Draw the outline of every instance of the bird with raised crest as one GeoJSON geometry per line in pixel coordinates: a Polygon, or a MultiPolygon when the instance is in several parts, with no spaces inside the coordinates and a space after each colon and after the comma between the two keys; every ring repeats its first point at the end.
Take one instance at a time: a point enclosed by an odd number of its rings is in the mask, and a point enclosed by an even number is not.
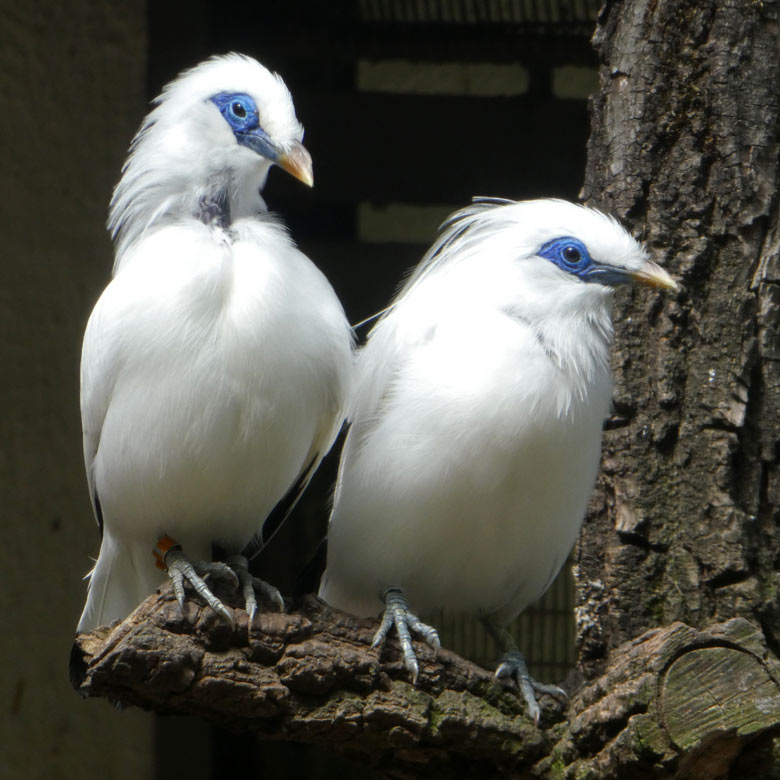
{"type": "Polygon", "coordinates": [[[210,59],[185,72],[165,88],[136,135],[110,205],[109,228],[116,244],[113,277],[92,312],[84,337],[81,368],[81,407],[87,480],[102,539],[78,630],[82,632],[125,617],[169,576],[183,606],[186,581],[232,625],[234,617],[205,581],[220,576],[241,589],[251,621],[260,594],[282,608],[280,592],[250,574],[244,553],[262,549],[297,498],[340,430],[352,374],[352,334],[340,303],[327,279],[295,245],[278,219],[268,212],[260,193],[274,164],[311,186],[312,166],[289,92],[281,78],[247,56],[232,54],[210,59]],[[212,545],[224,550],[225,561],[212,560],[212,545]]]}
{"type": "Polygon", "coordinates": [[[418,633],[433,647],[440,645],[436,629],[421,622],[417,614],[440,608],[479,616],[506,651],[496,673],[501,682],[522,692],[534,720],[540,718],[535,692],[564,693],[558,688],[533,681],[506,625],[547,589],[566,560],[579,531],[598,469],[602,426],[613,396],[608,354],[613,334],[611,307],[614,286],[633,282],[673,290],[677,284],[617,221],[593,209],[559,200],[513,201],[480,198],[450,218],[439,237],[370,332],[358,355],[354,390],[348,409],[350,427],[341,458],[327,540],[327,565],[319,593],[329,604],[362,617],[384,612],[373,644],[381,646],[393,626],[398,633],[406,668],[415,680],[419,669],[410,633],[418,633]]]}

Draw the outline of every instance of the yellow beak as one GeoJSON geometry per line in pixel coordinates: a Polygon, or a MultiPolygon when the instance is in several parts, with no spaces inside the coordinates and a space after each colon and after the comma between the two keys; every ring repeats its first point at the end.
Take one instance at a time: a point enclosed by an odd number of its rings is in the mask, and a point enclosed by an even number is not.
{"type": "Polygon", "coordinates": [[[293,146],[283,154],[276,160],[277,165],[290,174],[305,184],[311,187],[313,186],[313,168],[311,156],[305,147],[300,142],[296,142],[293,146]]]}
{"type": "Polygon", "coordinates": [[[678,283],[660,266],[654,262],[647,260],[641,268],[636,271],[629,274],[632,280],[643,285],[675,291],[679,288],[678,283]]]}

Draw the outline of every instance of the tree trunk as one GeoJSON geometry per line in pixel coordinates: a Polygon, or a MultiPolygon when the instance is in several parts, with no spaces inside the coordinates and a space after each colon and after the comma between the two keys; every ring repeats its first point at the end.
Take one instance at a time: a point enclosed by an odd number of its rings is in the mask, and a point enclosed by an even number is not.
{"type": "Polygon", "coordinates": [[[671,778],[780,777],[780,753],[771,740],[780,728],[780,611],[778,607],[780,408],[780,251],[778,181],[780,142],[778,1],[607,0],[594,39],[601,61],[601,92],[594,100],[584,195],[588,202],[624,219],[686,288],[677,296],[618,295],[614,357],[617,397],[604,442],[603,468],[576,555],[578,653],[585,682],[564,708],[545,698],[542,729],[533,727],[516,698],[497,689],[486,672],[444,650],[439,656],[417,643],[422,663],[418,688],[409,685],[393,640],[381,656],[367,646],[375,623],[351,618],[306,597],[291,615],[261,615],[248,642],[245,619],[233,634],[207,611],[189,604],[183,621],[168,589],[151,598],[120,626],[78,638],[82,692],[169,712],[195,713],[228,727],[267,737],[330,745],[376,766],[388,777],[507,777],[671,778]]]}
{"type": "Polygon", "coordinates": [[[778,153],[780,146],[780,52],[777,2],[636,0],[606,3],[594,40],[601,59],[601,91],[592,104],[592,126],[584,191],[586,200],[628,221],[657,257],[686,285],[676,302],[662,296],[623,298],[616,309],[614,364],[617,392],[613,418],[604,440],[603,466],[591,512],[578,548],[576,572],[579,656],[588,677],[602,671],[609,650],[649,628],[680,620],[697,627],[739,615],[761,627],[775,651],[780,637],[777,592],[780,412],[778,153]]]}

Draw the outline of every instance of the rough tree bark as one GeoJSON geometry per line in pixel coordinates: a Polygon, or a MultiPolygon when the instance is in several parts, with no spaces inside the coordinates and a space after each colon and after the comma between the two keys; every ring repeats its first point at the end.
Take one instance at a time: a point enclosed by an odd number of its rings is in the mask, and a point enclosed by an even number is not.
{"type": "MultiPolygon", "coordinates": [[[[377,624],[330,609],[313,596],[305,597],[290,614],[264,613],[258,616],[249,637],[245,613],[236,608],[234,631],[209,608],[188,601],[183,617],[168,585],[115,628],[104,628],[77,638],[76,653],[83,663],[81,693],[150,708],[165,714],[196,714],[227,728],[266,737],[318,744],[351,755],[390,778],[557,777],[684,777],[711,780],[732,763],[747,742],[780,728],[780,666],[755,626],[740,618],[699,631],[679,622],[647,633],[613,651],[606,674],[575,692],[566,708],[546,697],[541,729],[525,716],[518,697],[502,691],[486,671],[452,653],[416,644],[421,663],[417,687],[410,684],[395,641],[380,655],[368,646],[377,624]]],[[[228,603],[236,594],[219,592],[228,603]]]]}
{"type": "Polygon", "coordinates": [[[594,41],[602,60],[600,93],[592,105],[592,127],[584,192],[587,201],[625,219],[686,286],[676,302],[639,296],[617,307],[614,360],[617,394],[614,416],[604,442],[603,467],[592,512],[579,546],[577,574],[580,657],[590,675],[603,668],[607,651],[650,627],[681,619],[694,627],[740,615],[761,626],[775,651],[780,640],[780,613],[777,602],[780,406],[778,181],[780,138],[780,51],[777,2],[637,0],[606,4],[594,41]]]}
{"type": "Polygon", "coordinates": [[[232,633],[208,612],[190,604],[183,620],[166,590],[146,602],[120,626],[78,638],[84,693],[171,712],[196,713],[226,726],[266,736],[323,744],[369,759],[389,777],[444,776],[695,778],[780,777],[780,751],[773,740],[780,731],[780,612],[777,601],[780,536],[778,525],[780,437],[780,250],[778,181],[780,141],[780,48],[777,0],[608,0],[600,14],[595,43],[601,59],[601,91],[592,104],[593,125],[584,190],[586,200],[625,219],[686,287],[676,299],[621,295],[616,311],[616,405],[605,439],[603,469],[576,556],[578,651],[584,681],[564,709],[547,699],[542,729],[534,728],[515,699],[493,686],[487,673],[446,651],[437,656],[418,644],[423,665],[417,689],[407,683],[393,642],[380,658],[367,645],[374,624],[350,618],[306,597],[289,615],[261,615],[248,643],[245,621],[232,633]]]}

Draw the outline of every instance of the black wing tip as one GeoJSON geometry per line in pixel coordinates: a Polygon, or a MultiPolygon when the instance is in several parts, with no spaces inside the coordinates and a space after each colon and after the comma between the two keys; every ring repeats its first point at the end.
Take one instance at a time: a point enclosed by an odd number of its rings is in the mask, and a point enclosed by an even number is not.
{"type": "Polygon", "coordinates": [[[296,579],[294,591],[294,597],[297,599],[306,594],[318,592],[321,579],[326,567],[327,553],[327,535],[320,542],[317,548],[308,562],[301,571],[296,579]]]}
{"type": "Polygon", "coordinates": [[[253,537],[244,548],[243,555],[251,560],[262,551],[290,514],[306,488],[313,474],[320,457],[318,452],[312,458],[308,464],[299,475],[296,481],[271,511],[264,521],[258,534],[253,537]]]}
{"type": "Polygon", "coordinates": [[[102,541],[104,530],[104,523],[102,507],[97,492],[95,492],[94,497],[93,504],[98,525],[101,539],[102,541]]]}

